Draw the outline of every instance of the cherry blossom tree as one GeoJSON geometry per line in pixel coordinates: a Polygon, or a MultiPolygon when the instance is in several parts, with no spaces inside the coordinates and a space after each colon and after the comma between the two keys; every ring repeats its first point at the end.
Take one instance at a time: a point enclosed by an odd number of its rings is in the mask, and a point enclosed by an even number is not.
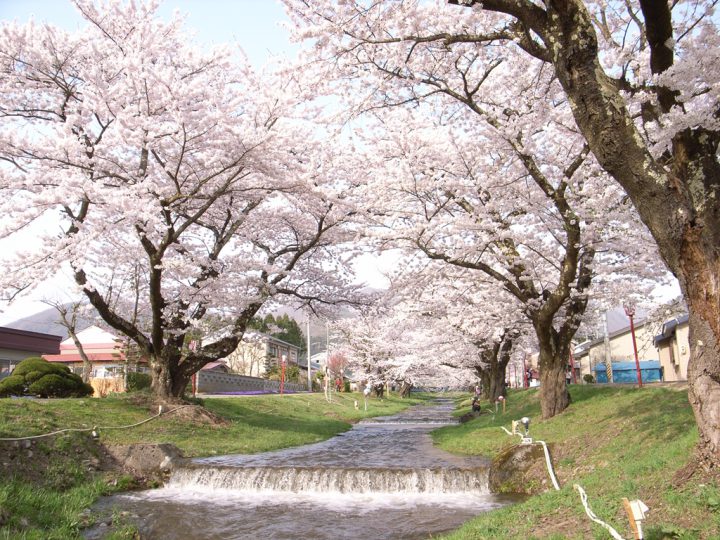
{"type": "Polygon", "coordinates": [[[352,160],[326,145],[303,117],[303,93],[290,78],[268,73],[258,75],[225,48],[204,52],[189,42],[178,17],[167,23],[156,18],[157,2],[96,5],[88,0],[74,2],[88,25],[81,32],[71,35],[51,26],[4,24],[0,29],[0,147],[2,198],[2,236],[10,238],[19,231],[51,223],[34,245],[2,259],[2,290],[20,290],[67,267],[84,295],[108,325],[134,341],[151,366],[154,391],[163,398],[181,396],[193,373],[209,362],[229,355],[236,347],[252,317],[268,302],[284,296],[306,303],[335,302],[349,282],[338,251],[348,237],[342,226],[353,213],[344,196],[352,160]],[[187,340],[209,315],[226,322],[224,337],[192,351],[187,340]],[[122,273],[137,275],[133,283],[111,279],[122,273]],[[133,296],[140,295],[140,313],[131,309],[133,296]]]}
{"type": "MultiPolygon", "coordinates": [[[[513,298],[533,328],[540,351],[541,403],[544,418],[563,411],[569,403],[565,374],[572,340],[586,309],[593,279],[598,275],[659,269],[658,279],[666,272],[657,263],[657,254],[629,205],[623,205],[623,192],[616,186],[605,187],[607,179],[581,141],[565,124],[562,115],[555,113],[553,125],[545,129],[538,128],[544,115],[550,114],[551,102],[546,95],[535,99],[545,105],[514,113],[483,111],[481,115],[470,107],[443,106],[443,102],[433,102],[431,107],[416,106],[412,111],[387,109],[374,113],[381,118],[381,132],[373,131],[373,150],[368,159],[375,167],[366,187],[385,245],[419,251],[429,259],[476,274],[478,280],[490,280],[513,298]],[[635,250],[637,245],[646,245],[643,256],[629,257],[628,246],[635,250]],[[542,155],[530,152],[542,145],[542,155]]],[[[491,332],[488,352],[492,351],[501,332],[491,332]]],[[[504,368],[493,376],[504,381],[504,368]]],[[[651,286],[656,282],[651,279],[644,284],[651,286]]]]}
{"type": "Polygon", "coordinates": [[[425,260],[422,268],[415,264],[407,271],[401,271],[394,279],[388,294],[394,302],[402,304],[404,311],[414,327],[424,329],[424,333],[442,336],[442,340],[436,338],[435,362],[440,366],[471,372],[479,379],[485,395],[492,402],[505,392],[506,369],[515,347],[531,329],[519,303],[511,295],[499,288],[493,279],[478,279],[474,271],[433,260],[425,260]]]}
{"type": "Polygon", "coordinates": [[[700,432],[700,447],[709,464],[720,465],[720,253],[720,215],[717,202],[720,184],[717,59],[720,41],[712,0],[616,2],[581,0],[550,0],[540,3],[529,0],[456,0],[429,2],[409,1],[370,4],[351,1],[331,6],[323,2],[285,0],[305,36],[316,40],[316,49],[343,71],[350,66],[374,78],[368,86],[374,96],[386,97],[387,88],[401,79],[406,85],[392,97],[397,104],[436,93],[450,95],[460,88],[460,102],[469,96],[511,110],[526,102],[527,91],[549,83],[537,75],[549,72],[557,109],[571,113],[576,133],[580,134],[601,167],[624,188],[657,244],[664,262],[678,279],[690,312],[691,359],[689,369],[689,395],[700,432]],[[490,70],[499,63],[515,65],[516,78],[497,83],[490,70]],[[465,78],[468,64],[479,64],[486,77],[465,78]],[[443,76],[456,67],[455,85],[443,76]]]}

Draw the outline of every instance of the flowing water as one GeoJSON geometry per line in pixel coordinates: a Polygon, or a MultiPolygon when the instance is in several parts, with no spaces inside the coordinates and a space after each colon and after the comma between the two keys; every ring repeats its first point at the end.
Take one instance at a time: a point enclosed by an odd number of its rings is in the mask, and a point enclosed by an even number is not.
{"type": "MultiPolygon", "coordinates": [[[[396,415],[361,422],[345,433],[318,444],[252,455],[232,455],[195,459],[187,466],[176,470],[165,488],[114,496],[101,501],[100,508],[125,511],[139,527],[143,538],[164,540],[187,539],[235,539],[256,538],[279,539],[377,539],[422,538],[455,528],[475,515],[514,502],[509,498],[490,494],[487,485],[488,461],[482,458],[454,456],[434,447],[428,432],[442,425],[457,422],[451,418],[452,402],[439,400],[433,404],[414,407],[396,415]]],[[[98,530],[89,533],[88,538],[98,537],[98,530]]]]}

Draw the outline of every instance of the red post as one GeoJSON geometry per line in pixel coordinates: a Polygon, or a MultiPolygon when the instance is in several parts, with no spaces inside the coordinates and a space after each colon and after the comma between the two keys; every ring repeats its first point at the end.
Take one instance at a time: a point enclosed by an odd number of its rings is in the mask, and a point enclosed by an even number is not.
{"type": "Polygon", "coordinates": [[[569,355],[572,377],[573,384],[577,384],[577,380],[574,362],[574,352],[572,346],[571,346],[569,355]]]}
{"type": "Polygon", "coordinates": [[[523,355],[523,388],[528,388],[529,384],[527,373],[526,360],[527,355],[523,355]]]}
{"type": "Polygon", "coordinates": [[[624,305],[624,309],[626,314],[629,318],[630,322],[630,326],[636,367],[638,383],[639,387],[642,387],[642,379],[638,356],[636,341],[633,318],[635,313],[635,308],[630,305],[624,305]]]}

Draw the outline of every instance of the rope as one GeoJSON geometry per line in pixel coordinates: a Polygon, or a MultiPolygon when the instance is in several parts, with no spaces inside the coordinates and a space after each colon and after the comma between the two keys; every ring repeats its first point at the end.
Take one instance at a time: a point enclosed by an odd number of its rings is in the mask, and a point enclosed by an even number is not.
{"type": "Polygon", "coordinates": [[[615,540],[624,540],[622,536],[611,526],[599,519],[589,507],[587,503],[587,496],[583,488],[577,484],[574,484],[574,488],[580,494],[581,500],[587,514],[592,521],[598,524],[607,530],[615,540]]]}
{"type": "Polygon", "coordinates": [[[9,442],[35,439],[47,437],[68,432],[82,432],[113,429],[127,429],[141,425],[157,418],[162,415],[171,413],[186,407],[195,407],[198,405],[183,405],[167,411],[162,411],[155,415],[139,422],[130,425],[122,426],[95,426],[91,428],[67,428],[44,434],[38,435],[14,438],[0,438],[0,441],[5,441],[9,442]]]}
{"type": "MultiPolygon", "coordinates": [[[[594,522],[598,524],[607,530],[615,540],[624,540],[624,538],[611,526],[599,519],[589,507],[587,501],[587,496],[583,488],[577,484],[573,484],[574,489],[578,491],[580,495],[582,503],[588,516],[594,522]]],[[[547,468],[551,478],[553,485],[556,490],[560,489],[552,467],[548,448],[545,441],[535,441],[543,446],[547,468]]],[[[509,435],[513,435],[512,431],[507,430],[504,426],[500,427],[509,435]]],[[[522,438],[524,438],[522,434],[514,433],[522,438]]]]}
{"type": "Polygon", "coordinates": [[[550,458],[549,451],[545,442],[539,440],[535,442],[542,444],[543,447],[546,461],[547,469],[550,475],[553,485],[556,490],[560,490],[560,488],[554,473],[550,458]]]}
{"type": "MultiPolygon", "coordinates": [[[[542,445],[543,447],[547,469],[553,485],[556,490],[560,490],[552,465],[547,445],[545,441],[537,440],[533,444],[537,443],[542,445]]],[[[504,426],[500,426],[507,434],[512,436],[514,434],[508,430],[504,426]]],[[[515,433],[517,435],[522,439],[526,438],[521,434],[515,433]]]]}

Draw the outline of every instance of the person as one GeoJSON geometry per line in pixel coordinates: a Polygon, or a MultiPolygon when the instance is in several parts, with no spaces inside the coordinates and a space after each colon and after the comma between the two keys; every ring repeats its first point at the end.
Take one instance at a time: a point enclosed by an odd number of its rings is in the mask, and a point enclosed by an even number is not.
{"type": "Polygon", "coordinates": [[[481,394],[481,390],[479,386],[480,385],[476,385],[474,390],[474,394],[475,398],[479,398],[479,397],[481,394]]]}
{"type": "Polygon", "coordinates": [[[342,382],[340,378],[336,378],[335,384],[336,390],[336,392],[340,392],[342,388],[342,382]]]}
{"type": "Polygon", "coordinates": [[[475,412],[479,412],[481,409],[479,402],[479,400],[480,396],[476,394],[473,398],[472,403],[472,411],[475,412]]]}

